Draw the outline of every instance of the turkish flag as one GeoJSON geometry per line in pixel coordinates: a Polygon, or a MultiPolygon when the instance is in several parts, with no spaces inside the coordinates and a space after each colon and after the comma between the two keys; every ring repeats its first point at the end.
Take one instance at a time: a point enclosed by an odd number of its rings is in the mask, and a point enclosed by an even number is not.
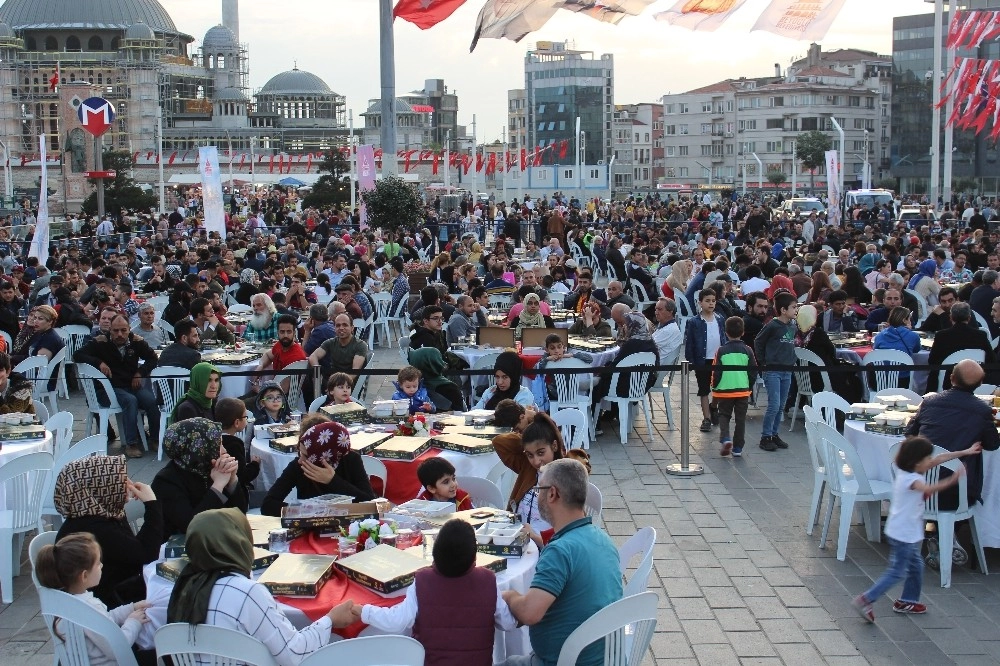
{"type": "Polygon", "coordinates": [[[394,8],[393,15],[409,22],[424,30],[432,27],[452,15],[467,0],[400,0],[394,8]]]}

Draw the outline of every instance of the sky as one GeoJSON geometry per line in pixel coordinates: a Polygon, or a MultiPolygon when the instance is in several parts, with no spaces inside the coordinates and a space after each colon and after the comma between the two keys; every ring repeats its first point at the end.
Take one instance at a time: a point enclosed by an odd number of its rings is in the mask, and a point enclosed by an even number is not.
{"type": "MultiPolygon", "coordinates": [[[[470,125],[475,113],[478,140],[484,144],[499,139],[506,122],[506,90],[523,87],[523,57],[537,40],[569,41],[577,49],[615,55],[615,104],[659,101],[663,94],[684,92],[729,77],[770,75],[778,62],[785,68],[791,60],[804,57],[809,44],[750,29],[771,0],[750,0],[715,33],[694,32],[655,21],[651,15],[672,7],[676,0],[659,0],[638,17],[626,17],[616,27],[561,10],[539,31],[516,43],[506,40],[481,39],[474,53],[468,53],[476,19],[486,0],[469,0],[448,19],[425,32],[402,20],[395,21],[396,94],[423,88],[424,79],[443,79],[449,90],[459,95],[459,124],[470,125]]],[[[336,92],[346,96],[348,108],[354,111],[356,128],[364,124],[360,116],[370,99],[380,97],[378,0],[243,0],[240,5],[240,40],[249,46],[250,88],[255,92],[274,74],[297,67],[320,76],[336,92]]],[[[824,50],[851,47],[891,54],[893,16],[929,13],[934,7],[920,0],[849,0],[822,42],[824,50]]],[[[221,0],[159,0],[181,31],[196,37],[196,48],[209,28],[221,22],[221,0]]]]}

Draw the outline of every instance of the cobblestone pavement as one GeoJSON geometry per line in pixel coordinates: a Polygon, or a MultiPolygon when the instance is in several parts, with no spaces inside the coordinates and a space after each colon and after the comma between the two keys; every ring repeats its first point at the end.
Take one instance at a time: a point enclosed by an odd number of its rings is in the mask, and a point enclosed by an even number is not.
{"type": "MultiPolygon", "coordinates": [[[[641,527],[654,526],[658,534],[651,585],[661,596],[658,623],[646,664],[901,664],[1000,664],[1000,580],[961,568],[954,571],[952,588],[940,589],[936,571],[926,571],[924,597],[929,609],[925,616],[893,615],[888,597],[876,604],[877,624],[869,625],[853,612],[849,601],[882,572],[888,551],[886,544],[868,544],[860,527],[852,529],[846,562],[836,561],[836,523],[827,550],[818,549],[819,530],[807,537],[804,527],[812,485],[812,473],[802,425],[786,435],[788,423],[783,424],[782,435],[791,445],[788,450],[769,454],[757,448],[762,410],[751,407],[743,459],[719,458],[716,433],[699,433],[700,416],[692,409],[691,461],[705,466],[705,474],[689,479],[665,475],[664,466],[679,461],[680,431],[668,429],[660,395],[653,396],[653,441],[640,418],[625,447],[619,443],[616,426],[592,444],[593,481],[604,494],[604,527],[619,544],[641,527]]],[[[15,603],[0,607],[0,663],[50,666],[53,650],[39,613],[37,596],[31,586],[25,549],[22,553],[22,575],[15,579],[15,603]]],[[[149,482],[160,466],[153,455],[129,463],[132,478],[149,482]]],[[[82,437],[85,405],[80,393],[60,405],[78,415],[76,434],[82,437]]],[[[401,362],[397,351],[378,349],[374,367],[398,368],[401,362]]],[[[373,377],[369,397],[391,393],[390,377],[373,377]]],[[[671,394],[675,420],[681,415],[679,382],[671,394]]],[[[1000,568],[998,552],[987,551],[991,568],[1000,568]]]]}

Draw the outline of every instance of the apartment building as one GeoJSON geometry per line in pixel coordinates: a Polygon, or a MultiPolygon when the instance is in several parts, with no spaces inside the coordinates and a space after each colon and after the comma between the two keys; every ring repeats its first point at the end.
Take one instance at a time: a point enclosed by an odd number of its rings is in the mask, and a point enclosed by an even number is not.
{"type": "Polygon", "coordinates": [[[612,129],[612,189],[616,194],[655,189],[657,181],[666,174],[663,156],[663,105],[658,103],[616,104],[612,129]]]}

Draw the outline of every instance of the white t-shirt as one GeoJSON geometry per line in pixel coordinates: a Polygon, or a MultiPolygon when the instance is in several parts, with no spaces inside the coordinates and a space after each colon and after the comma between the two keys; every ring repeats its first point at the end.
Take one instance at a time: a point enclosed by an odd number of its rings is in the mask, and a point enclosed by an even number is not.
{"type": "Polygon", "coordinates": [[[712,319],[706,319],[707,328],[706,359],[714,359],[715,355],[722,343],[719,328],[713,315],[712,319]]]}
{"type": "Polygon", "coordinates": [[[924,476],[918,473],[899,470],[893,484],[892,497],[889,514],[884,531],[886,535],[903,543],[914,543],[924,540],[924,501],[923,492],[911,489],[915,483],[924,481],[924,476]]]}

